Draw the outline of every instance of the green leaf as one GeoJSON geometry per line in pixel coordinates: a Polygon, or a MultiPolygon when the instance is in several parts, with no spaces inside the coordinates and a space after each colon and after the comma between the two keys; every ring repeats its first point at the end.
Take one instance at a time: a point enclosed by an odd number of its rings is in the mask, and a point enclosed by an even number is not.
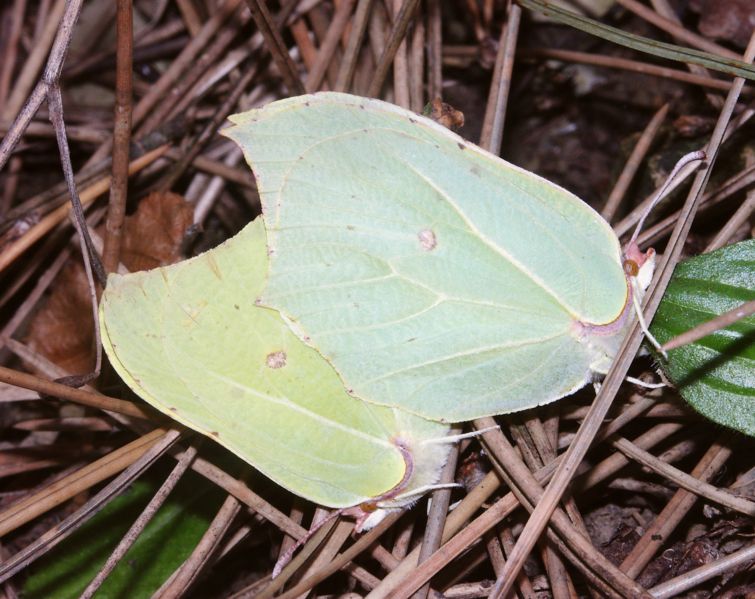
{"type": "Polygon", "coordinates": [[[519,4],[531,10],[540,12],[555,20],[610,42],[637,50],[644,53],[688,64],[694,64],[724,73],[752,80],[755,79],[755,66],[743,61],[727,58],[677,45],[666,43],[632,34],[558,7],[549,2],[545,2],[541,0],[518,0],[519,4]]]}
{"type": "MultiPolygon", "coordinates": [[[[755,316],[751,315],[694,343],[670,351],[668,363],[661,361],[663,370],[679,389],[683,397],[694,409],[714,421],[755,437],[755,316]]],[[[686,261],[678,265],[652,324],[651,331],[662,344],[679,334],[755,298],[755,240],[748,240],[686,261]]]]}
{"type": "MultiPolygon", "coordinates": [[[[225,496],[224,492],[198,475],[188,471],[158,512],[97,593],[96,598],[114,599],[151,596],[189,555],[207,529],[225,496]]],[[[24,599],[64,599],[78,597],[98,572],[112,551],[158,489],[164,477],[150,476],[136,481],[127,492],[116,498],[79,530],[34,565],[23,589],[24,599]]]]}

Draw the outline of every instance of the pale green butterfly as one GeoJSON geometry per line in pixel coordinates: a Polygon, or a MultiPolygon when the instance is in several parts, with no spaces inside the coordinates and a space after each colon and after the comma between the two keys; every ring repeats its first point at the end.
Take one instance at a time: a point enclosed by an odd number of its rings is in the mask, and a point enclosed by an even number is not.
{"type": "Polygon", "coordinates": [[[125,275],[110,275],[100,306],[103,345],[113,366],[126,383],[149,404],[192,429],[208,435],[285,488],[320,505],[339,508],[356,507],[347,513],[357,517],[360,530],[371,527],[390,511],[403,508],[436,483],[449,450],[448,426],[400,410],[374,405],[350,397],[330,365],[317,352],[297,339],[277,312],[254,304],[263,287],[267,264],[265,231],[259,218],[226,243],[195,258],[164,268],[125,275]]]}
{"type": "MultiPolygon", "coordinates": [[[[379,404],[404,408],[427,418],[455,422],[533,407],[570,394],[607,370],[628,327],[632,290],[624,270],[619,241],[607,223],[590,207],[564,189],[476,147],[432,121],[385,102],[336,93],[321,93],[279,101],[231,118],[235,126],[223,132],[241,146],[258,182],[269,246],[270,274],[260,303],[278,309],[301,338],[329,359],[353,396],[379,404]]],[[[651,263],[635,250],[634,255],[647,282],[651,263]]]]}

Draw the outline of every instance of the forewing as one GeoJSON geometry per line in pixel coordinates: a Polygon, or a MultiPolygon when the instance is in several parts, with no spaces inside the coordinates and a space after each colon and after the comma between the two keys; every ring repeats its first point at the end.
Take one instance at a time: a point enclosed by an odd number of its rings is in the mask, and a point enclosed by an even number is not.
{"type": "Polygon", "coordinates": [[[574,335],[574,322],[605,324],[620,316],[627,294],[617,240],[606,223],[585,204],[561,188],[486,153],[430,121],[384,103],[340,94],[320,94],[287,100],[232,118],[237,125],[225,132],[242,146],[258,180],[271,252],[270,276],[262,301],[286,314],[304,339],[324,353],[356,396],[383,404],[401,406],[428,417],[455,421],[521,409],[556,399],[586,383],[591,353],[574,335]]]}
{"type": "Polygon", "coordinates": [[[260,219],[221,246],[194,259],[165,268],[123,276],[111,276],[101,304],[102,335],[106,351],[118,373],[148,403],[191,428],[207,434],[289,490],[318,503],[334,507],[350,506],[387,492],[403,478],[405,461],[391,440],[401,432],[411,434],[416,423],[421,436],[446,434],[443,426],[416,419],[398,424],[393,410],[362,402],[347,395],[337,374],[317,352],[300,341],[289,329],[276,311],[254,305],[263,285],[266,263],[264,230],[260,219]]]}

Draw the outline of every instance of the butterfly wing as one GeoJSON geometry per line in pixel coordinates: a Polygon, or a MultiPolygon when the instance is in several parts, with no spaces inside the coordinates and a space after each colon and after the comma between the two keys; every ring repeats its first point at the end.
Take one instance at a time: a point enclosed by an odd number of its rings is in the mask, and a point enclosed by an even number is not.
{"type": "MultiPolygon", "coordinates": [[[[264,227],[259,219],[223,245],[193,259],[164,268],[110,278],[100,306],[103,343],[112,364],[129,386],[151,405],[172,418],[212,438],[292,492],[323,505],[334,507],[352,506],[387,492],[403,479],[406,467],[404,456],[393,441],[401,435],[415,442],[418,454],[414,460],[424,460],[422,440],[446,435],[447,426],[349,397],[333,368],[314,350],[298,340],[277,312],[254,304],[262,288],[267,264],[264,227]]],[[[446,455],[436,464],[435,480],[446,455]]]]}
{"type": "Polygon", "coordinates": [[[627,286],[621,265],[619,243],[609,226],[592,209],[565,190],[481,150],[433,122],[386,103],[342,94],[325,93],[275,102],[262,109],[231,117],[236,126],[223,132],[239,143],[255,173],[262,202],[271,260],[269,279],[261,301],[281,311],[303,338],[329,359],[355,396],[381,404],[401,407],[431,419],[458,421],[526,408],[560,398],[587,383],[596,353],[577,332],[576,323],[607,324],[621,315],[627,298],[627,286]]]}

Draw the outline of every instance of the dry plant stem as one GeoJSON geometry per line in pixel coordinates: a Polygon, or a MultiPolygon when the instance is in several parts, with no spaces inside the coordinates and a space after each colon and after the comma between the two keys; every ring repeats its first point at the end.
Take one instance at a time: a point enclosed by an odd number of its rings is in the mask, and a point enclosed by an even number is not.
{"type": "MultiPolygon", "coordinates": [[[[320,45],[324,43],[331,21],[331,17],[329,13],[321,3],[309,10],[308,19],[312,28],[314,40],[320,45]]],[[[334,55],[334,59],[328,67],[327,72],[327,85],[328,89],[332,89],[336,82],[339,58],[341,53],[338,47],[334,55]]]]}
{"type": "MultiPolygon", "coordinates": [[[[713,251],[724,246],[735,232],[748,221],[750,216],[755,210],[755,190],[751,190],[747,192],[745,200],[711,241],[705,249],[705,253],[713,251]]],[[[751,167],[755,166],[755,156],[752,152],[748,152],[746,160],[747,166],[751,167]]]]}
{"type": "MultiPolygon", "coordinates": [[[[302,524],[304,513],[303,509],[304,500],[296,495],[293,499],[293,505],[288,517],[293,522],[300,525],[302,524]]],[[[284,535],[277,556],[276,562],[280,559],[282,555],[286,553],[292,546],[296,544],[297,539],[289,535],[284,535]]]]}
{"type": "Polygon", "coordinates": [[[189,150],[175,164],[158,186],[163,190],[170,190],[197,156],[211,140],[223,122],[236,105],[244,91],[251,81],[257,74],[257,67],[248,65],[228,96],[215,112],[212,119],[207,123],[197,138],[191,145],[189,150]]]}
{"type": "Polygon", "coordinates": [[[501,91],[499,81],[502,76],[505,58],[506,40],[507,28],[503,26],[499,39],[495,62],[492,71],[492,76],[486,104],[479,142],[479,146],[490,151],[493,135],[493,125],[495,118],[495,110],[498,103],[496,98],[501,91]]]}
{"type": "MultiPolygon", "coordinates": [[[[25,233],[22,237],[6,248],[0,255],[0,273],[4,270],[36,242],[66,218],[69,212],[69,207],[64,204],[52,211],[25,233]]],[[[110,183],[110,176],[98,180],[81,191],[80,196],[82,207],[90,204],[98,197],[107,191],[110,183]]],[[[167,151],[168,146],[162,146],[131,162],[129,172],[130,176],[138,172],[158,159],[167,151]]]]}
{"type": "MultiPolygon", "coordinates": [[[[14,221],[34,216],[38,218],[43,216],[62,204],[67,203],[67,184],[64,180],[43,191],[21,202],[9,210],[0,226],[0,230],[6,230],[14,221]]],[[[96,178],[101,176],[112,163],[109,159],[94,166],[80,171],[75,177],[77,187],[89,186],[96,178]]],[[[50,125],[50,130],[55,133],[50,125]]]]}
{"type": "Polygon", "coordinates": [[[674,21],[665,18],[646,6],[635,0],[616,0],[618,4],[650,23],[674,37],[694,47],[722,57],[738,60],[740,56],[724,47],[714,43],[707,39],[690,31],[674,21]]]}
{"type": "MultiPolygon", "coordinates": [[[[410,592],[440,569],[460,553],[466,550],[476,537],[465,530],[432,558],[431,562],[424,564],[419,569],[425,568],[425,572],[420,572],[419,582],[413,581],[411,576],[403,585],[410,592]]],[[[456,530],[497,487],[497,477],[492,473],[451,513],[449,525],[444,532],[444,540],[451,536],[451,531],[456,530]],[[465,510],[465,505],[470,506],[469,510],[465,510]]],[[[391,573],[378,589],[371,593],[370,597],[386,597],[397,587],[395,579],[400,579],[415,568],[418,550],[414,550],[409,559],[403,561],[399,567],[390,569],[391,573]]],[[[601,439],[610,435],[653,404],[653,400],[640,400],[626,410],[601,432],[601,439]]],[[[616,453],[599,464],[590,474],[600,474],[600,476],[591,476],[591,484],[597,484],[611,475],[629,462],[623,455],[616,453]]],[[[658,426],[634,441],[638,446],[649,447],[665,439],[681,426],[673,423],[658,426]]],[[[537,473],[538,478],[546,477],[554,470],[551,465],[537,473]]],[[[512,503],[507,511],[498,518],[503,517],[516,507],[516,503],[512,503]]],[[[503,501],[507,499],[515,501],[510,493],[503,501]]],[[[494,520],[485,530],[494,525],[494,520]]]]}
{"type": "Polygon", "coordinates": [[[631,153],[605,204],[601,214],[606,221],[611,222],[635,175],[646,155],[668,113],[669,104],[665,103],[653,116],[641,135],[631,153]]]}
{"type": "Polygon", "coordinates": [[[42,0],[38,5],[36,14],[33,34],[32,39],[37,41],[41,37],[46,26],[49,21],[49,16],[53,0],[42,0]]]}
{"type": "MultiPolygon", "coordinates": [[[[731,177],[716,189],[705,194],[700,202],[700,209],[710,207],[751,184],[755,181],[755,165],[746,168],[742,171],[731,177]]],[[[638,239],[638,244],[653,243],[670,232],[678,221],[680,213],[678,211],[657,223],[642,233],[638,239]]],[[[619,238],[636,225],[651,203],[658,192],[659,187],[613,227],[619,238]]],[[[697,170],[698,163],[690,163],[682,169],[678,176],[668,186],[664,196],[667,196],[697,170]]],[[[728,126],[723,138],[723,142],[727,141],[735,131],[749,119],[749,115],[745,111],[740,114],[740,118],[728,126]]]]}
{"type": "MultiPolygon", "coordinates": [[[[34,276],[38,276],[38,269],[49,262],[53,253],[59,257],[62,253],[70,256],[72,248],[68,245],[61,250],[61,243],[66,243],[66,236],[62,226],[52,234],[46,237],[41,245],[27,261],[26,268],[19,272],[12,282],[8,283],[0,299],[0,309],[8,303],[26,284],[34,276]]],[[[26,317],[30,310],[25,299],[19,310],[24,312],[20,316],[17,311],[11,319],[20,321],[26,317]]],[[[0,363],[4,362],[4,354],[2,350],[2,340],[0,340],[0,363]]],[[[57,257],[54,262],[57,264],[57,257]]]]}
{"type": "MultiPolygon", "coordinates": [[[[537,459],[531,464],[527,464],[531,471],[537,470],[556,459],[557,455],[555,447],[546,436],[546,433],[540,418],[528,418],[524,427],[517,428],[529,434],[523,435],[525,443],[532,446],[537,455],[537,459]]],[[[546,566],[554,599],[564,598],[576,595],[572,583],[562,561],[550,543],[544,545],[546,566]]],[[[564,502],[564,508],[567,515],[578,531],[588,539],[589,534],[573,497],[567,497],[564,502]]]]}
{"type": "Polygon", "coordinates": [[[265,586],[261,596],[263,597],[267,596],[272,597],[285,586],[288,581],[311,557],[324,542],[335,526],[338,521],[337,517],[330,520],[322,524],[320,528],[315,531],[289,563],[284,567],[280,573],[265,586]]]}
{"type": "MultiPolygon", "coordinates": [[[[463,584],[462,581],[469,580],[475,571],[479,571],[480,566],[485,566],[490,559],[482,543],[478,543],[473,547],[465,557],[464,562],[459,564],[460,567],[455,571],[453,576],[448,582],[448,586],[455,586],[458,584],[463,584]]],[[[431,591],[432,595],[437,598],[439,596],[445,598],[445,588],[443,594],[431,591]]]]}
{"type": "MultiPolygon", "coordinates": [[[[134,127],[139,126],[136,132],[138,137],[150,132],[157,125],[148,126],[150,122],[141,123],[168,94],[170,89],[182,76],[185,71],[196,62],[198,54],[206,49],[211,39],[228,19],[236,12],[241,0],[225,0],[204,25],[198,35],[194,36],[190,42],[172,62],[156,83],[151,86],[149,92],[141,98],[133,110],[132,120],[134,127]]],[[[108,154],[109,145],[105,143],[91,159],[102,158],[99,154],[108,154]]]]}
{"type": "MultiPolygon", "coordinates": [[[[486,580],[478,582],[470,582],[457,584],[444,590],[442,595],[443,599],[468,599],[480,597],[486,597],[489,591],[490,583],[486,580]]],[[[523,597],[530,597],[524,594],[523,597]]],[[[536,596],[533,593],[532,597],[536,596]]]]}
{"type": "MultiPolygon", "coordinates": [[[[221,193],[227,185],[227,180],[220,176],[215,176],[210,180],[201,196],[195,201],[194,223],[203,223],[205,219],[212,209],[221,193]]],[[[236,165],[242,160],[243,156],[242,152],[238,148],[234,148],[225,158],[226,165],[230,167],[236,165]]],[[[259,207],[259,196],[255,195],[256,200],[254,208],[259,207]]],[[[193,164],[196,166],[196,159],[193,164]]]]}
{"type": "MultiPolygon", "coordinates": [[[[407,43],[408,31],[398,47],[392,61],[393,81],[393,103],[407,109],[410,109],[409,77],[407,55],[407,43]]],[[[394,15],[394,19],[397,18],[402,6],[402,0],[391,0],[388,4],[394,15]]]]}
{"type": "Polygon", "coordinates": [[[687,331],[675,337],[662,346],[665,352],[697,341],[711,334],[755,313],[755,300],[750,300],[733,309],[687,331]]]}
{"type": "Polygon", "coordinates": [[[236,547],[251,535],[252,531],[259,531],[259,525],[265,521],[262,517],[248,510],[246,510],[250,518],[248,523],[240,525],[236,528],[232,535],[227,538],[217,555],[218,560],[222,559],[236,547]]]}
{"type": "Polygon", "coordinates": [[[698,452],[699,447],[705,435],[702,431],[696,432],[691,431],[680,440],[663,451],[658,457],[661,461],[669,463],[674,463],[693,455],[698,452]]]}
{"type": "Polygon", "coordinates": [[[86,588],[79,599],[91,599],[99,588],[137,539],[152,519],[191,464],[197,453],[195,447],[189,447],[181,456],[176,465],[145,508],[126,533],[96,576],[86,588]]]}
{"type": "MultiPolygon", "coordinates": [[[[684,183],[688,177],[692,175],[699,167],[699,162],[693,162],[688,164],[679,171],[677,175],[672,181],[664,182],[659,186],[628,214],[612,227],[618,238],[620,238],[635,227],[641,218],[648,214],[648,209],[653,202],[657,201],[658,205],[676,189],[684,183]],[[661,196],[657,196],[665,185],[666,191],[661,196]]],[[[655,224],[651,229],[647,229],[637,238],[637,243],[642,247],[648,236],[649,231],[656,228],[659,224],[655,224]]],[[[679,212],[677,212],[669,222],[671,228],[678,222],[679,212]]]]}
{"type": "Polygon", "coordinates": [[[410,80],[410,106],[413,111],[418,113],[422,113],[423,108],[426,103],[424,97],[425,81],[425,64],[424,57],[426,42],[426,33],[424,20],[419,19],[415,24],[414,32],[412,38],[409,66],[410,80]]]}
{"type": "MultiPolygon", "coordinates": [[[[645,597],[644,589],[613,565],[592,545],[591,541],[573,526],[564,512],[560,508],[552,512],[551,523],[554,531],[548,531],[549,538],[559,545],[563,543],[568,545],[567,558],[571,557],[577,562],[573,564],[581,569],[587,569],[601,578],[618,596],[645,597]]],[[[529,511],[540,501],[543,494],[540,484],[521,461],[514,449],[508,442],[500,430],[496,429],[484,433],[482,437],[485,444],[495,458],[494,465],[500,466],[499,474],[503,476],[521,504],[529,511]]],[[[511,563],[511,556],[491,591],[491,596],[507,596],[498,594],[500,588],[504,588],[503,582],[507,566],[511,563]]],[[[479,431],[495,425],[495,421],[489,417],[475,420],[475,426],[479,431]]],[[[519,572],[515,571],[513,576],[517,576],[519,572]]],[[[512,579],[511,586],[516,581],[512,579]]]]}
{"type": "MultiPolygon", "coordinates": [[[[343,567],[364,551],[371,545],[400,518],[401,513],[396,513],[388,516],[377,526],[362,536],[351,546],[345,551],[332,560],[328,566],[316,574],[300,582],[285,593],[279,596],[279,599],[293,599],[302,593],[307,591],[343,567]]],[[[266,592],[259,595],[259,599],[266,599],[273,596],[266,592]]]]}
{"type": "MultiPolygon", "coordinates": [[[[3,110],[2,120],[17,119],[27,97],[32,89],[47,55],[50,49],[48,68],[51,62],[60,60],[61,65],[71,37],[73,25],[77,20],[81,5],[80,1],[67,2],[66,0],[57,0],[56,4],[44,23],[44,29],[40,36],[36,37],[35,44],[13,86],[12,90],[3,110]]],[[[4,162],[0,160],[0,169],[4,162]]],[[[31,116],[37,111],[35,107],[31,116]]]]}
{"type": "Polygon", "coordinates": [[[394,21],[394,25],[392,29],[384,50],[377,65],[371,82],[366,94],[367,97],[378,97],[382,88],[384,82],[400,44],[404,40],[410,22],[414,14],[419,3],[419,0],[404,0],[400,10],[394,21]]]}
{"type": "Polygon", "coordinates": [[[66,263],[71,254],[71,249],[66,246],[58,255],[51,264],[38,279],[34,287],[11,317],[0,331],[0,349],[4,346],[6,338],[10,338],[25,321],[31,312],[35,307],[49,286],[66,263]]]}
{"type": "MultiPolygon", "coordinates": [[[[641,216],[632,235],[628,241],[628,245],[636,245],[637,237],[644,228],[645,221],[664,196],[666,195],[671,183],[679,177],[685,167],[691,164],[698,164],[706,159],[706,153],[702,149],[683,155],[677,162],[667,177],[665,183],[661,186],[657,195],[650,203],[645,214],[641,216]]],[[[697,202],[698,206],[701,200],[699,198],[697,202]]],[[[657,347],[657,343],[652,344],[657,347]]]]}
{"type": "Polygon", "coordinates": [[[201,18],[197,12],[196,9],[190,0],[176,0],[179,11],[188,31],[192,37],[196,36],[201,28],[201,18]]]}
{"type": "Polygon", "coordinates": [[[482,42],[486,35],[485,27],[482,24],[480,16],[480,10],[477,2],[473,0],[465,0],[463,3],[469,13],[469,17],[471,22],[475,37],[478,42],[482,42]]]}
{"type": "MultiPolygon", "coordinates": [[[[446,488],[433,491],[428,519],[417,563],[425,562],[440,546],[451,497],[452,489],[446,488]]],[[[450,483],[454,481],[459,450],[456,444],[450,452],[448,459],[441,472],[439,483],[450,483]]],[[[426,599],[431,588],[428,582],[413,595],[413,599],[426,599]]],[[[450,434],[459,434],[460,429],[456,428],[450,434]]]]}
{"type": "MultiPolygon", "coordinates": [[[[57,82],[48,84],[48,104],[50,112],[50,117],[56,132],[57,142],[65,179],[67,183],[74,218],[72,220],[79,237],[82,256],[90,288],[90,295],[95,323],[95,337],[99,345],[99,321],[97,317],[97,304],[96,291],[93,279],[93,274],[97,276],[99,283],[104,286],[106,276],[98,255],[92,243],[87,226],[82,204],[76,186],[65,129],[61,92],[57,82]]],[[[95,371],[99,373],[101,357],[101,352],[98,344],[97,351],[97,364],[95,371]]]]}
{"type": "Polygon", "coordinates": [[[108,212],[105,225],[105,234],[103,254],[103,266],[107,273],[115,272],[119,263],[128,188],[129,147],[131,134],[133,49],[132,0],[117,0],[116,30],[117,40],[116,67],[116,83],[114,116],[111,185],[108,212]]]}
{"type": "Polygon", "coordinates": [[[299,50],[302,60],[307,71],[311,71],[316,59],[317,54],[317,50],[310,36],[309,29],[306,22],[303,17],[297,19],[290,24],[289,27],[295,43],[299,50]]]}
{"type": "Polygon", "coordinates": [[[135,461],[81,507],[63,521],[46,532],[35,541],[14,555],[10,560],[3,562],[0,566],[0,582],[5,581],[53,548],[86,522],[102,508],[105,504],[121,493],[165,452],[180,436],[179,431],[171,430],[166,432],[162,431],[161,437],[135,461]]]}
{"type": "MultiPolygon", "coordinates": [[[[79,141],[84,143],[99,144],[109,139],[109,133],[102,129],[92,126],[67,126],[67,136],[69,140],[79,141]]],[[[25,136],[30,137],[48,138],[56,136],[52,126],[38,120],[34,120],[26,127],[25,136]]],[[[8,128],[0,123],[0,133],[5,134],[8,128]]]]}
{"type": "MultiPolygon", "coordinates": [[[[506,565],[503,576],[497,580],[495,591],[490,595],[496,599],[506,596],[510,591],[516,576],[540,535],[588,449],[618,390],[641,343],[641,331],[636,321],[624,340],[597,396],[571,444],[562,457],[551,481],[527,523],[506,565]]],[[[683,242],[689,231],[703,189],[708,179],[724,134],[745,79],[735,78],[723,109],[707,147],[708,162],[706,167],[697,173],[679,219],[646,297],[644,304],[645,321],[650,322],[659,304],[682,250],[683,242]]],[[[745,54],[745,61],[751,62],[755,53],[755,34],[753,36],[745,54]]]]}
{"type": "Polygon", "coordinates": [[[486,539],[485,544],[485,548],[488,553],[488,558],[493,569],[496,575],[503,570],[503,566],[506,562],[506,559],[503,554],[503,545],[493,529],[493,533],[489,532],[485,534],[486,539]]]}
{"type": "Polygon", "coordinates": [[[0,108],[0,116],[4,115],[6,102],[10,85],[10,82],[16,62],[19,41],[21,36],[23,24],[23,19],[26,8],[27,0],[15,0],[13,4],[13,8],[11,12],[8,36],[4,48],[4,60],[2,66],[0,66],[0,108]]]}
{"type": "MultiPolygon", "coordinates": [[[[70,43],[73,27],[79,16],[82,0],[70,0],[65,6],[64,12],[57,32],[43,76],[37,84],[16,116],[6,135],[0,144],[0,169],[3,168],[32,118],[36,113],[48,92],[50,83],[58,83],[61,68],[70,43]]],[[[27,92],[22,90],[22,86],[17,83],[16,89],[20,90],[21,98],[25,97],[27,92]]],[[[55,20],[52,24],[53,32],[57,26],[55,20]]],[[[58,6],[63,6],[64,0],[59,0],[58,6]]],[[[36,77],[38,66],[34,71],[32,78],[36,77]]],[[[18,107],[11,111],[16,114],[18,107]]],[[[10,102],[6,108],[11,109],[10,102]]],[[[12,118],[8,114],[7,119],[12,118]]]]}
{"type": "Polygon", "coordinates": [[[519,28],[522,10],[518,5],[511,3],[505,30],[505,37],[503,41],[503,53],[500,73],[497,79],[497,88],[495,92],[495,99],[490,128],[490,137],[484,147],[496,155],[500,154],[507,106],[519,28]]]}
{"type": "Polygon", "coordinates": [[[107,478],[123,470],[141,456],[167,432],[162,429],[155,429],[149,433],[97,460],[57,480],[29,496],[10,506],[0,514],[0,536],[4,536],[42,514],[107,478]]]}
{"type": "Polygon", "coordinates": [[[421,114],[426,103],[424,94],[425,86],[425,48],[427,44],[425,24],[425,20],[420,18],[415,23],[409,55],[410,100],[410,109],[417,113],[421,114]]]}
{"type": "MultiPolygon", "coordinates": [[[[515,539],[511,530],[509,527],[501,527],[499,537],[504,554],[508,555],[515,545],[515,539]]],[[[531,582],[524,572],[520,572],[517,582],[521,596],[527,598],[536,596],[531,582]]],[[[501,566],[501,570],[505,563],[505,559],[501,566]]],[[[499,573],[496,570],[496,575],[499,573]]],[[[488,587],[491,585],[488,582],[488,587]]]]}
{"type": "MultiPolygon", "coordinates": [[[[653,7],[658,14],[670,21],[680,26],[683,26],[681,21],[667,0],[650,0],[653,7]]],[[[722,103],[722,99],[717,95],[708,93],[706,96],[710,104],[716,109],[720,110],[722,103]]],[[[706,68],[696,65],[688,64],[687,67],[690,72],[700,75],[708,76],[709,72],[706,68]]]]}
{"type": "MultiPolygon", "coordinates": [[[[179,35],[185,32],[185,25],[180,19],[176,18],[159,27],[151,30],[147,27],[143,28],[135,37],[135,57],[146,59],[160,56],[159,49],[167,50],[175,47],[178,52],[186,45],[185,39],[180,39],[179,35]],[[180,40],[180,45],[176,42],[180,40]]],[[[80,57],[76,64],[66,65],[62,73],[63,80],[69,80],[83,75],[100,71],[103,65],[112,60],[116,51],[116,47],[110,47],[106,50],[94,51],[84,57],[80,57]]]]}
{"type": "Polygon", "coordinates": [[[259,514],[272,524],[288,535],[298,539],[304,536],[307,532],[303,527],[287,518],[285,514],[281,512],[253,492],[242,482],[232,477],[216,466],[201,458],[196,458],[191,468],[196,472],[234,496],[246,505],[259,514]]]}
{"type": "MultiPolygon", "coordinates": [[[[348,520],[338,519],[332,532],[319,550],[309,566],[304,569],[299,569],[301,578],[317,575],[318,572],[329,564],[331,560],[337,556],[340,549],[349,538],[354,530],[354,523],[348,520]]],[[[372,580],[367,585],[363,579],[362,584],[369,589],[373,588],[379,583],[379,579],[371,576],[372,580]]],[[[305,599],[307,593],[303,593],[299,599],[305,599]]]]}
{"type": "MultiPolygon", "coordinates": [[[[41,373],[44,377],[55,379],[55,382],[62,383],[59,379],[71,376],[70,372],[66,371],[37,352],[20,342],[12,338],[6,338],[2,340],[6,348],[29,365],[29,367],[41,373]]],[[[93,388],[83,385],[79,388],[88,392],[93,392],[93,388]]]]}
{"type": "Polygon", "coordinates": [[[428,74],[428,98],[431,101],[437,98],[442,100],[442,84],[443,80],[442,67],[442,29],[441,0],[427,0],[428,39],[427,50],[428,74]]]}
{"type": "Polygon", "coordinates": [[[289,54],[288,50],[266,5],[263,0],[246,0],[247,5],[258,28],[265,40],[265,46],[271,54],[274,61],[291,95],[299,95],[305,93],[305,88],[298,76],[296,68],[289,54]]]}
{"type": "MultiPolygon", "coordinates": [[[[752,184],[755,180],[755,165],[745,169],[722,184],[719,188],[705,194],[700,203],[700,210],[708,209],[730,197],[734,194],[752,184]]],[[[679,217],[679,211],[676,211],[667,217],[654,224],[643,232],[638,238],[638,244],[643,245],[649,243],[651,244],[656,242],[669,234],[679,217]]]]}
{"type": "MultiPolygon", "coordinates": [[[[632,550],[619,567],[630,576],[636,577],[650,561],[656,553],[663,545],[677,526],[697,500],[697,496],[684,489],[679,489],[665,507],[648,528],[632,550]]],[[[721,444],[720,440],[712,445],[691,473],[693,477],[705,481],[711,478],[724,464],[731,454],[731,449],[721,444]]],[[[729,434],[725,433],[724,438],[729,434]]]]}
{"type": "MultiPolygon", "coordinates": [[[[590,470],[577,478],[573,484],[574,494],[580,494],[595,486],[600,482],[624,468],[630,461],[625,455],[617,451],[602,461],[590,470]]],[[[647,449],[665,440],[683,428],[683,424],[670,422],[654,426],[637,437],[632,443],[637,447],[647,449]]]]}
{"type": "Polygon", "coordinates": [[[4,215],[9,211],[17,192],[19,176],[21,172],[23,163],[20,156],[11,157],[7,175],[5,179],[5,185],[0,198],[0,219],[3,219],[4,215]]]}
{"type": "Polygon", "coordinates": [[[397,525],[395,533],[395,538],[391,552],[391,554],[395,559],[400,561],[405,558],[408,552],[414,531],[414,520],[407,514],[397,525]]]}
{"type": "Polygon", "coordinates": [[[373,4],[373,8],[369,16],[368,27],[369,32],[368,39],[370,50],[376,66],[379,62],[386,48],[386,37],[389,27],[389,21],[386,8],[383,2],[378,2],[373,4]]]}
{"type": "Polygon", "coordinates": [[[755,560],[755,543],[745,548],[713,562],[686,572],[681,575],[667,581],[650,589],[654,599],[669,599],[680,596],[683,592],[693,588],[715,577],[736,571],[739,568],[745,567],[755,560]]]}
{"type": "MultiPolygon", "coordinates": [[[[531,471],[537,471],[555,458],[555,454],[547,440],[535,438],[542,435],[542,426],[538,418],[529,418],[523,425],[517,416],[510,417],[509,430],[511,435],[521,453],[523,461],[531,471]]],[[[555,552],[552,543],[540,543],[541,555],[545,567],[550,589],[554,599],[568,599],[570,592],[571,582],[566,573],[563,563],[555,552]]],[[[503,570],[503,565],[495,570],[497,577],[503,570]]],[[[581,522],[581,517],[571,518],[573,522],[581,522]]],[[[567,503],[573,503],[572,498],[567,498],[567,503]]],[[[579,531],[586,536],[586,531],[579,531]]],[[[576,507],[572,508],[576,511],[576,507]]]]}
{"type": "MultiPolygon", "coordinates": [[[[208,46],[202,49],[201,53],[175,84],[164,99],[151,112],[140,128],[143,132],[156,129],[164,121],[183,116],[191,104],[195,104],[200,98],[201,92],[206,90],[207,85],[202,89],[203,78],[213,73],[213,65],[217,66],[218,61],[227,60],[237,54],[241,55],[235,62],[237,64],[247,57],[256,40],[261,44],[262,40],[260,35],[253,36],[249,42],[237,50],[229,52],[229,46],[237,36],[239,29],[247,23],[250,17],[247,11],[238,10],[208,46]]],[[[223,76],[228,74],[226,70],[223,76]]]]}
{"type": "Polygon", "coordinates": [[[334,90],[341,92],[347,92],[351,86],[360,50],[362,46],[372,4],[372,0],[358,0],[356,10],[352,21],[347,44],[339,68],[336,84],[334,90]]]}
{"type": "Polygon", "coordinates": [[[214,552],[227,532],[232,522],[240,510],[240,502],[230,494],[223,504],[200,541],[175,576],[153,595],[162,599],[176,599],[183,596],[208,564],[214,552]]]}
{"type": "MultiPolygon", "coordinates": [[[[256,186],[252,177],[249,172],[240,169],[207,157],[207,155],[200,155],[195,158],[192,164],[197,170],[220,177],[227,182],[234,183],[246,188],[256,190],[256,186]]],[[[172,149],[167,152],[166,157],[172,160],[177,161],[181,159],[182,155],[177,149],[172,149]]]]}
{"type": "Polygon", "coordinates": [[[755,517],[755,503],[709,484],[685,473],[662,461],[648,452],[638,448],[625,438],[619,438],[611,444],[627,456],[662,476],[676,485],[694,494],[730,509],[751,517],[755,517]]]}
{"type": "Polygon", "coordinates": [[[147,412],[131,402],[73,388],[28,374],[0,366],[0,382],[36,391],[41,394],[49,395],[90,407],[111,411],[130,416],[143,419],[153,418],[147,412]]]}
{"type": "Polygon", "coordinates": [[[316,91],[320,88],[328,68],[332,61],[335,52],[348,23],[354,7],[355,0],[343,0],[337,8],[324,40],[317,55],[316,63],[308,75],[304,86],[307,93],[311,93],[316,91]]]}
{"type": "MultiPolygon", "coordinates": [[[[442,568],[465,551],[492,527],[518,507],[518,503],[512,492],[497,501],[490,509],[461,530],[463,524],[473,517],[478,508],[500,487],[500,480],[496,472],[491,472],[464,499],[450,514],[443,536],[443,544],[430,560],[418,566],[416,560],[419,550],[415,549],[400,565],[392,570],[377,589],[369,595],[370,599],[382,599],[391,595],[400,587],[406,589],[409,594],[428,580],[442,568]]],[[[634,404],[601,430],[600,439],[604,439],[619,430],[627,423],[645,411],[653,402],[649,400],[634,404]]],[[[608,477],[628,462],[627,458],[617,452],[609,460],[618,456],[618,460],[613,460],[613,469],[602,468],[603,477],[608,477]]],[[[554,472],[556,460],[534,474],[538,482],[545,483],[554,472]]],[[[645,449],[667,437],[666,430],[662,434],[647,440],[636,439],[635,443],[645,449]]],[[[593,477],[592,484],[598,484],[603,478],[593,477]]],[[[600,463],[594,471],[601,469],[600,463]]]]}

